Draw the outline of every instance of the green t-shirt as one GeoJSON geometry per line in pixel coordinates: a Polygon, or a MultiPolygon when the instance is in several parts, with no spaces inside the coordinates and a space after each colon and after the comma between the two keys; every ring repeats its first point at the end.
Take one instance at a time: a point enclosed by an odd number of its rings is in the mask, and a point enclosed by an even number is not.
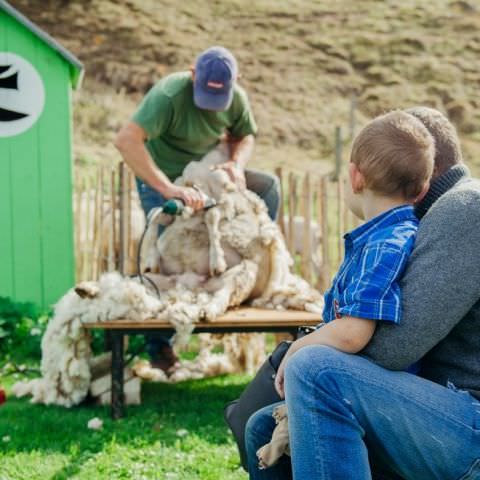
{"type": "Polygon", "coordinates": [[[235,86],[233,101],[228,110],[221,112],[202,110],[195,106],[193,99],[193,84],[190,72],[182,72],[169,75],[161,80],[148,92],[131,120],[146,131],[148,138],[146,142],[146,146],[156,164],[172,181],[181,175],[185,166],[192,160],[199,160],[218,143],[220,137],[228,130],[233,137],[241,137],[251,134],[256,134],[257,128],[245,91],[239,86],[235,86]]]}

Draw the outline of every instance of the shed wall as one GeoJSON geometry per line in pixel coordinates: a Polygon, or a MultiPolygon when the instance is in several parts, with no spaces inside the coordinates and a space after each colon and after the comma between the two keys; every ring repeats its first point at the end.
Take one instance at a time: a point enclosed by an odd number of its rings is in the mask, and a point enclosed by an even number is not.
{"type": "Polygon", "coordinates": [[[65,61],[24,27],[4,13],[0,11],[0,51],[8,51],[24,57],[36,68],[43,80],[45,89],[45,107],[39,119],[30,129],[14,137],[0,138],[0,296],[9,296],[18,301],[33,301],[45,306],[57,300],[74,282],[72,207],[71,138],[71,94],[69,68],[65,61]]]}

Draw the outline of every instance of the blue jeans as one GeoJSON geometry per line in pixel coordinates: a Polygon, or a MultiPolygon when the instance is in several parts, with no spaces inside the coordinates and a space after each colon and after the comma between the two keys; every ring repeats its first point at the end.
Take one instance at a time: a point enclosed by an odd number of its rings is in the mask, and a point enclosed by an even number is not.
{"type": "MultiPolygon", "coordinates": [[[[255,170],[247,169],[245,173],[247,188],[255,193],[262,198],[267,206],[269,216],[274,220],[276,219],[278,212],[280,200],[280,187],[278,178],[274,175],[255,170]]],[[[152,208],[163,206],[166,200],[160,193],[138,178],[137,177],[136,182],[142,208],[147,216],[152,208]]],[[[172,338],[161,334],[149,334],[145,335],[146,341],[146,349],[151,358],[155,358],[165,346],[171,346],[172,338]]],[[[159,225],[159,236],[162,233],[165,227],[159,225]]]]}
{"type": "MultiPolygon", "coordinates": [[[[458,390],[451,385],[447,388],[408,373],[385,370],[361,356],[346,354],[326,346],[310,346],[299,350],[287,363],[285,375],[286,400],[288,409],[292,471],[296,480],[361,480],[375,478],[402,478],[406,480],[469,480],[480,479],[480,402],[467,392],[458,390]]],[[[270,416],[272,409],[271,405],[254,414],[247,423],[246,440],[251,479],[292,479],[287,457],[282,458],[282,464],[263,471],[257,469],[255,453],[260,446],[269,441],[274,425],[270,416]]]]}

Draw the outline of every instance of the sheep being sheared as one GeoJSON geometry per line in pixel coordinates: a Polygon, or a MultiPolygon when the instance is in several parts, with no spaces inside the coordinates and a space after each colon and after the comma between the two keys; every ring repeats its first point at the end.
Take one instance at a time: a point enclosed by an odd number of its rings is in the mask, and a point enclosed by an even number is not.
{"type": "Polygon", "coordinates": [[[226,172],[214,168],[228,159],[227,145],[221,144],[218,148],[208,154],[199,162],[192,162],[186,167],[182,176],[177,180],[179,184],[190,186],[194,185],[207,195],[217,201],[217,207],[188,216],[175,218],[154,245],[150,244],[147,267],[160,273],[155,277],[158,282],[170,276],[189,272],[196,275],[197,281],[192,290],[214,292],[214,300],[205,311],[206,319],[211,320],[222,314],[230,307],[239,305],[247,300],[253,300],[254,305],[268,308],[285,309],[290,308],[320,313],[322,306],[321,296],[303,280],[289,271],[293,263],[277,225],[269,218],[265,204],[255,193],[239,188],[231,182],[226,172]]]}

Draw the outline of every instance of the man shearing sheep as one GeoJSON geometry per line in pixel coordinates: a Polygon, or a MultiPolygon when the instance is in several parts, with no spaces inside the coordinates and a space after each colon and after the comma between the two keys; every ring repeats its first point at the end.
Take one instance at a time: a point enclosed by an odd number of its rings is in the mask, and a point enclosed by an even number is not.
{"type": "MultiPolygon", "coordinates": [[[[203,208],[202,194],[193,188],[178,186],[173,183],[189,162],[199,160],[222,140],[228,141],[230,149],[230,160],[218,167],[226,171],[234,182],[241,187],[254,191],[265,201],[271,219],[276,217],[279,204],[279,184],[276,176],[245,168],[253,152],[257,127],[246,93],[238,84],[238,68],[236,58],[226,48],[214,46],[201,53],[197,58],[194,67],[187,71],[170,74],[156,83],[147,94],[130,120],[118,133],[115,145],[137,177],[137,188],[145,215],[153,208],[161,206],[169,198],[179,198],[194,209],[203,208]]],[[[153,366],[169,373],[178,360],[171,346],[171,339],[161,335],[148,335],[147,348],[153,366]]]]}

